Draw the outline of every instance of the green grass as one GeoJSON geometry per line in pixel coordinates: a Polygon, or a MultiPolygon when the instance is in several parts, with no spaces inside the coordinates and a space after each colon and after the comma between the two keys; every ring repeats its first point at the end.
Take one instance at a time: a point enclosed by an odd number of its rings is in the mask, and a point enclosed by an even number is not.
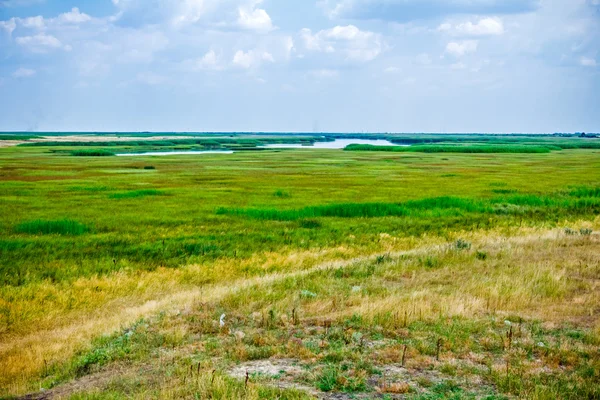
{"type": "Polygon", "coordinates": [[[67,219],[63,219],[61,220],[38,220],[28,221],[18,224],[15,228],[15,232],[22,234],[39,235],[66,235],[73,236],[82,235],[90,231],[89,227],[76,221],[67,219]]]}
{"type": "Polygon", "coordinates": [[[217,215],[237,215],[246,216],[254,219],[282,221],[293,221],[310,218],[323,217],[356,218],[367,218],[391,216],[404,216],[408,215],[408,210],[395,204],[377,203],[346,203],[344,204],[334,204],[322,206],[311,207],[294,210],[260,209],[237,209],[219,208],[216,212],[217,215]]]}
{"type": "Polygon", "coordinates": [[[291,210],[222,208],[217,209],[216,214],[221,215],[243,216],[254,219],[280,221],[294,221],[309,218],[327,217],[348,218],[407,217],[414,217],[425,218],[433,214],[439,217],[456,215],[456,211],[477,214],[502,215],[523,215],[527,214],[576,216],[585,213],[600,213],[600,197],[595,189],[580,188],[571,196],[580,197],[585,193],[585,199],[573,199],[560,193],[552,196],[528,195],[518,195],[498,197],[489,199],[481,199],[450,197],[440,197],[417,200],[400,203],[355,203],[335,204],[291,210]]]}
{"type": "MultiPolygon", "coordinates": [[[[403,345],[409,346],[407,362],[423,374],[438,372],[461,386],[455,390],[433,378],[421,385],[431,398],[472,395],[465,382],[474,374],[493,389],[490,395],[539,398],[597,397],[597,335],[592,328],[597,307],[589,293],[598,274],[595,254],[600,210],[600,158],[596,149],[571,149],[540,153],[416,153],[285,150],[249,152],[201,157],[91,157],[83,162],[69,153],[85,147],[23,146],[0,149],[0,339],[13,353],[0,353],[0,395],[22,393],[79,376],[131,367],[142,382],[128,377],[95,395],[207,398],[209,394],[228,393],[236,399],[245,396],[245,382],[228,377],[228,368],[249,360],[295,358],[308,365],[300,379],[305,386],[370,395],[386,361],[398,366],[403,345]],[[130,325],[134,319],[110,320],[188,296],[198,301],[189,307],[185,304],[159,321],[130,325]],[[525,337],[516,339],[514,354],[505,350],[507,318],[522,322],[525,337]],[[509,356],[509,375],[486,367],[488,358],[502,367],[509,356]],[[310,269],[320,265],[328,266],[368,256],[343,268],[310,269]],[[231,332],[219,330],[218,320],[226,312],[231,332]],[[437,339],[443,338],[442,359],[438,365],[435,359],[437,339]],[[200,364],[201,376],[190,381],[190,366],[200,364]],[[471,363],[451,363],[449,359],[474,361],[480,369],[475,372],[471,363]],[[395,257],[395,253],[416,249],[423,253],[395,257]],[[85,333],[113,333],[92,341],[85,333]],[[243,330],[247,337],[236,341],[235,330],[243,330]],[[468,316],[453,320],[452,309],[468,316]],[[333,320],[330,329],[322,326],[325,319],[333,320]],[[264,276],[259,285],[244,286],[264,276]],[[540,323],[532,320],[544,309],[540,323]],[[513,234],[525,235],[511,242],[513,234]]],[[[482,139],[481,145],[553,146],[561,140],[579,146],[593,141],[539,137],[429,137],[421,140],[444,140],[456,144],[482,139]]],[[[265,389],[270,377],[251,376],[247,386],[274,396],[289,396],[265,389]]],[[[239,146],[253,146],[262,139],[251,138],[239,146]]]]}
{"type": "Polygon", "coordinates": [[[91,150],[76,150],[71,152],[72,157],[73,156],[80,157],[100,157],[115,156],[115,153],[111,151],[102,149],[95,149],[91,150]]]}
{"type": "Polygon", "coordinates": [[[108,139],[105,141],[52,141],[24,143],[19,146],[23,147],[96,147],[143,148],[178,148],[191,147],[210,150],[221,149],[252,149],[262,145],[284,143],[288,143],[309,145],[318,141],[327,140],[321,137],[295,137],[269,137],[253,138],[243,137],[221,138],[196,138],[180,139],[158,140],[147,139],[131,140],[112,140],[108,139]]]}
{"type": "Polygon", "coordinates": [[[148,197],[155,196],[161,196],[165,195],[165,192],[159,190],[153,189],[144,189],[142,190],[137,190],[125,192],[118,193],[114,193],[109,196],[112,199],[132,199],[148,197]]]}
{"type": "Polygon", "coordinates": [[[344,149],[347,151],[379,152],[400,152],[423,153],[477,153],[481,154],[500,153],[513,153],[534,154],[549,153],[554,150],[561,150],[561,148],[551,145],[544,146],[534,145],[529,146],[519,145],[474,145],[470,144],[458,145],[414,145],[409,147],[389,146],[378,146],[351,144],[344,149]]]}

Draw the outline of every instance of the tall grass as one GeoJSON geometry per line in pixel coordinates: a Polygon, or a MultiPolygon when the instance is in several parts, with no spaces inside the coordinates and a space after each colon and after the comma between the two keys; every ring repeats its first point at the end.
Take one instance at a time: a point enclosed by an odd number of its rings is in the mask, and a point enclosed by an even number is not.
{"type": "Polygon", "coordinates": [[[396,204],[386,203],[346,203],[342,204],[334,204],[321,206],[309,207],[296,210],[258,209],[240,209],[220,208],[216,210],[217,215],[243,215],[255,219],[263,220],[294,221],[302,219],[320,217],[359,218],[384,217],[387,216],[404,216],[408,215],[408,210],[396,204]]]}
{"type": "Polygon", "coordinates": [[[15,227],[15,232],[20,233],[38,235],[50,234],[67,235],[75,236],[84,234],[90,231],[89,227],[76,221],[67,219],[63,219],[61,220],[34,220],[21,223],[15,227]]]}
{"type": "Polygon", "coordinates": [[[216,215],[225,215],[244,216],[252,219],[282,221],[294,221],[307,218],[326,217],[349,218],[402,217],[423,217],[434,213],[439,217],[447,217],[458,216],[460,212],[476,214],[503,215],[511,214],[518,215],[533,213],[549,216],[560,216],[575,215],[585,212],[600,213],[600,198],[597,198],[595,189],[587,189],[581,188],[577,193],[588,195],[575,199],[557,194],[553,196],[530,194],[497,197],[489,199],[480,199],[453,197],[446,196],[409,201],[401,203],[346,203],[307,207],[298,209],[286,210],[251,208],[227,208],[221,207],[216,210],[216,215]]]}
{"type": "Polygon", "coordinates": [[[575,197],[581,198],[588,197],[600,197],[600,187],[591,188],[587,187],[579,187],[569,192],[569,195],[575,197]]]}

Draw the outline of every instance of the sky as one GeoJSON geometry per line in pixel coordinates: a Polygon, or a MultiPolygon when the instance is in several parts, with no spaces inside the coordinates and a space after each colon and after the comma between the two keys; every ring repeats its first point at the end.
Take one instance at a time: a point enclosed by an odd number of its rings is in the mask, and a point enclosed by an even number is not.
{"type": "Polygon", "coordinates": [[[0,0],[0,131],[154,131],[359,132],[600,132],[600,0],[0,0]]]}

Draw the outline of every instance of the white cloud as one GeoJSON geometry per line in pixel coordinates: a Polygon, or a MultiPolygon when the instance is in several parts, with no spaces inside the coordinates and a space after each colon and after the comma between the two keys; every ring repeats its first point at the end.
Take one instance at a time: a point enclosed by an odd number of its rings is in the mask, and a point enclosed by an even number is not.
{"type": "Polygon", "coordinates": [[[273,63],[275,61],[273,57],[269,52],[257,50],[250,50],[246,52],[240,50],[235,53],[232,61],[235,66],[247,69],[259,67],[261,65],[265,62],[269,62],[273,63]]]}
{"type": "Polygon", "coordinates": [[[12,32],[16,29],[16,24],[15,19],[14,17],[6,21],[0,21],[0,28],[4,30],[8,33],[9,36],[12,36],[12,32]]]}
{"type": "Polygon", "coordinates": [[[220,61],[220,58],[215,51],[211,49],[211,50],[207,52],[204,56],[195,61],[195,66],[197,69],[206,70],[219,70],[223,68],[220,61]]]}
{"type": "Polygon", "coordinates": [[[336,51],[332,45],[327,43],[319,37],[319,34],[313,35],[310,29],[305,28],[300,31],[300,36],[304,43],[305,48],[310,51],[331,52],[336,51]]]}
{"type": "Polygon", "coordinates": [[[238,7],[238,18],[237,22],[240,27],[244,29],[266,32],[273,30],[272,20],[266,10],[255,7],[263,1],[259,0],[249,5],[238,7]]]}
{"type": "Polygon", "coordinates": [[[384,68],[384,72],[387,73],[392,74],[401,72],[401,69],[397,67],[393,66],[392,66],[384,68]]]}
{"type": "Polygon", "coordinates": [[[23,19],[19,18],[16,20],[24,27],[30,29],[34,29],[43,30],[46,26],[44,18],[40,15],[38,16],[32,17],[28,17],[23,19]]]}
{"type": "MultiPolygon", "coordinates": [[[[180,0],[171,2],[174,6],[174,14],[172,18],[172,23],[175,25],[183,25],[196,23],[209,11],[209,2],[205,0],[180,0]]],[[[123,3],[123,0],[119,1],[123,3]]]]}
{"type": "Polygon", "coordinates": [[[32,77],[36,74],[36,70],[21,67],[14,72],[13,72],[12,76],[16,78],[25,78],[32,77]]]}
{"type": "Polygon", "coordinates": [[[70,12],[64,13],[59,16],[58,19],[60,22],[67,23],[76,24],[86,22],[92,19],[89,15],[80,12],[80,10],[75,6],[70,12]]]}
{"type": "Polygon", "coordinates": [[[338,51],[345,55],[348,60],[363,62],[371,61],[377,57],[383,50],[384,45],[381,35],[368,31],[363,31],[353,25],[337,26],[333,28],[320,31],[313,35],[311,29],[302,29],[300,35],[306,49],[310,51],[333,53],[338,51]]]}
{"type": "Polygon", "coordinates": [[[50,50],[62,49],[66,51],[71,51],[71,46],[67,45],[63,45],[61,41],[55,37],[51,35],[41,33],[31,36],[27,36],[17,37],[15,40],[17,44],[26,48],[30,51],[40,53],[44,53],[50,50]]]}
{"type": "Polygon", "coordinates": [[[456,57],[461,57],[467,54],[476,52],[478,47],[478,41],[474,40],[465,40],[467,41],[455,42],[451,42],[447,44],[446,48],[446,52],[456,57]]]}
{"type": "Polygon", "coordinates": [[[453,25],[448,22],[442,24],[438,27],[438,31],[445,32],[458,36],[484,36],[501,35],[505,33],[503,21],[498,18],[484,18],[474,23],[469,21],[453,25]]]}
{"type": "Polygon", "coordinates": [[[583,56],[580,59],[580,63],[582,66],[589,67],[596,67],[597,65],[597,63],[595,59],[583,56]]]}

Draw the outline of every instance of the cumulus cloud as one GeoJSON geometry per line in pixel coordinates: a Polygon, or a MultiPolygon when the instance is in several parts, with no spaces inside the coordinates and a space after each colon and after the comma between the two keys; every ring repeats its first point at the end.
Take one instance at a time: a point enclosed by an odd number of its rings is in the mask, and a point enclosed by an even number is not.
{"type": "Polygon", "coordinates": [[[258,67],[264,63],[267,62],[273,63],[275,61],[271,53],[265,51],[255,50],[250,50],[246,52],[239,50],[235,53],[232,61],[233,65],[239,67],[246,69],[254,68],[258,67]]]}
{"type": "Polygon", "coordinates": [[[438,27],[438,31],[448,33],[459,36],[485,36],[502,35],[505,31],[503,21],[499,18],[491,18],[489,17],[481,19],[475,23],[470,21],[459,23],[454,25],[447,22],[442,24],[438,27]]]}
{"type": "Polygon", "coordinates": [[[446,48],[446,52],[456,57],[461,57],[467,54],[476,52],[478,47],[478,41],[474,40],[464,40],[466,41],[455,42],[451,42],[447,44],[446,48]]]}
{"type": "Polygon", "coordinates": [[[540,0],[459,0],[455,1],[443,0],[322,0],[320,4],[330,18],[357,19],[374,19],[406,22],[418,19],[433,18],[449,15],[458,14],[513,14],[533,11],[539,7],[540,0]]]}
{"type": "Polygon", "coordinates": [[[214,70],[214,71],[223,69],[224,67],[221,62],[221,58],[215,51],[211,49],[203,56],[193,61],[191,67],[196,70],[214,70]]]}
{"type": "Polygon", "coordinates": [[[175,27],[180,29],[199,24],[215,27],[223,27],[265,32],[271,31],[274,27],[271,18],[266,10],[260,7],[262,0],[112,0],[119,11],[115,18],[118,23],[127,26],[141,26],[168,23],[175,27]]]}
{"type": "Polygon", "coordinates": [[[91,20],[90,16],[84,13],[80,12],[79,8],[75,7],[69,12],[61,14],[58,18],[59,21],[65,23],[76,24],[86,22],[91,20]]]}
{"type": "Polygon", "coordinates": [[[46,26],[44,18],[41,16],[36,16],[32,17],[29,17],[21,19],[22,18],[17,18],[17,20],[21,26],[25,27],[23,28],[34,29],[43,30],[46,26]]]}
{"type": "Polygon", "coordinates": [[[174,7],[174,14],[171,21],[176,25],[183,25],[192,23],[196,23],[208,12],[210,5],[208,1],[202,0],[183,0],[172,2],[174,7]]]}
{"type": "Polygon", "coordinates": [[[272,21],[268,13],[263,9],[255,7],[263,1],[260,0],[250,4],[238,7],[238,17],[237,22],[240,27],[244,29],[267,32],[273,29],[272,21]]]}
{"type": "Polygon", "coordinates": [[[61,49],[67,51],[71,51],[71,46],[67,45],[63,45],[61,41],[55,37],[44,33],[40,33],[32,36],[27,36],[17,37],[15,40],[17,44],[33,52],[40,53],[44,53],[53,50],[61,49]]]}
{"type": "Polygon", "coordinates": [[[6,21],[0,21],[0,29],[4,30],[11,37],[13,32],[16,28],[16,21],[14,17],[6,21]]]}
{"type": "Polygon", "coordinates": [[[33,77],[36,73],[36,71],[32,69],[22,67],[13,72],[12,76],[16,78],[24,78],[33,77]]]}
{"type": "Polygon", "coordinates": [[[329,53],[340,52],[349,60],[363,62],[371,61],[377,57],[383,50],[383,41],[381,35],[370,31],[363,31],[353,25],[337,26],[333,28],[320,31],[314,34],[310,29],[301,29],[300,36],[307,51],[312,51],[329,53]]]}

